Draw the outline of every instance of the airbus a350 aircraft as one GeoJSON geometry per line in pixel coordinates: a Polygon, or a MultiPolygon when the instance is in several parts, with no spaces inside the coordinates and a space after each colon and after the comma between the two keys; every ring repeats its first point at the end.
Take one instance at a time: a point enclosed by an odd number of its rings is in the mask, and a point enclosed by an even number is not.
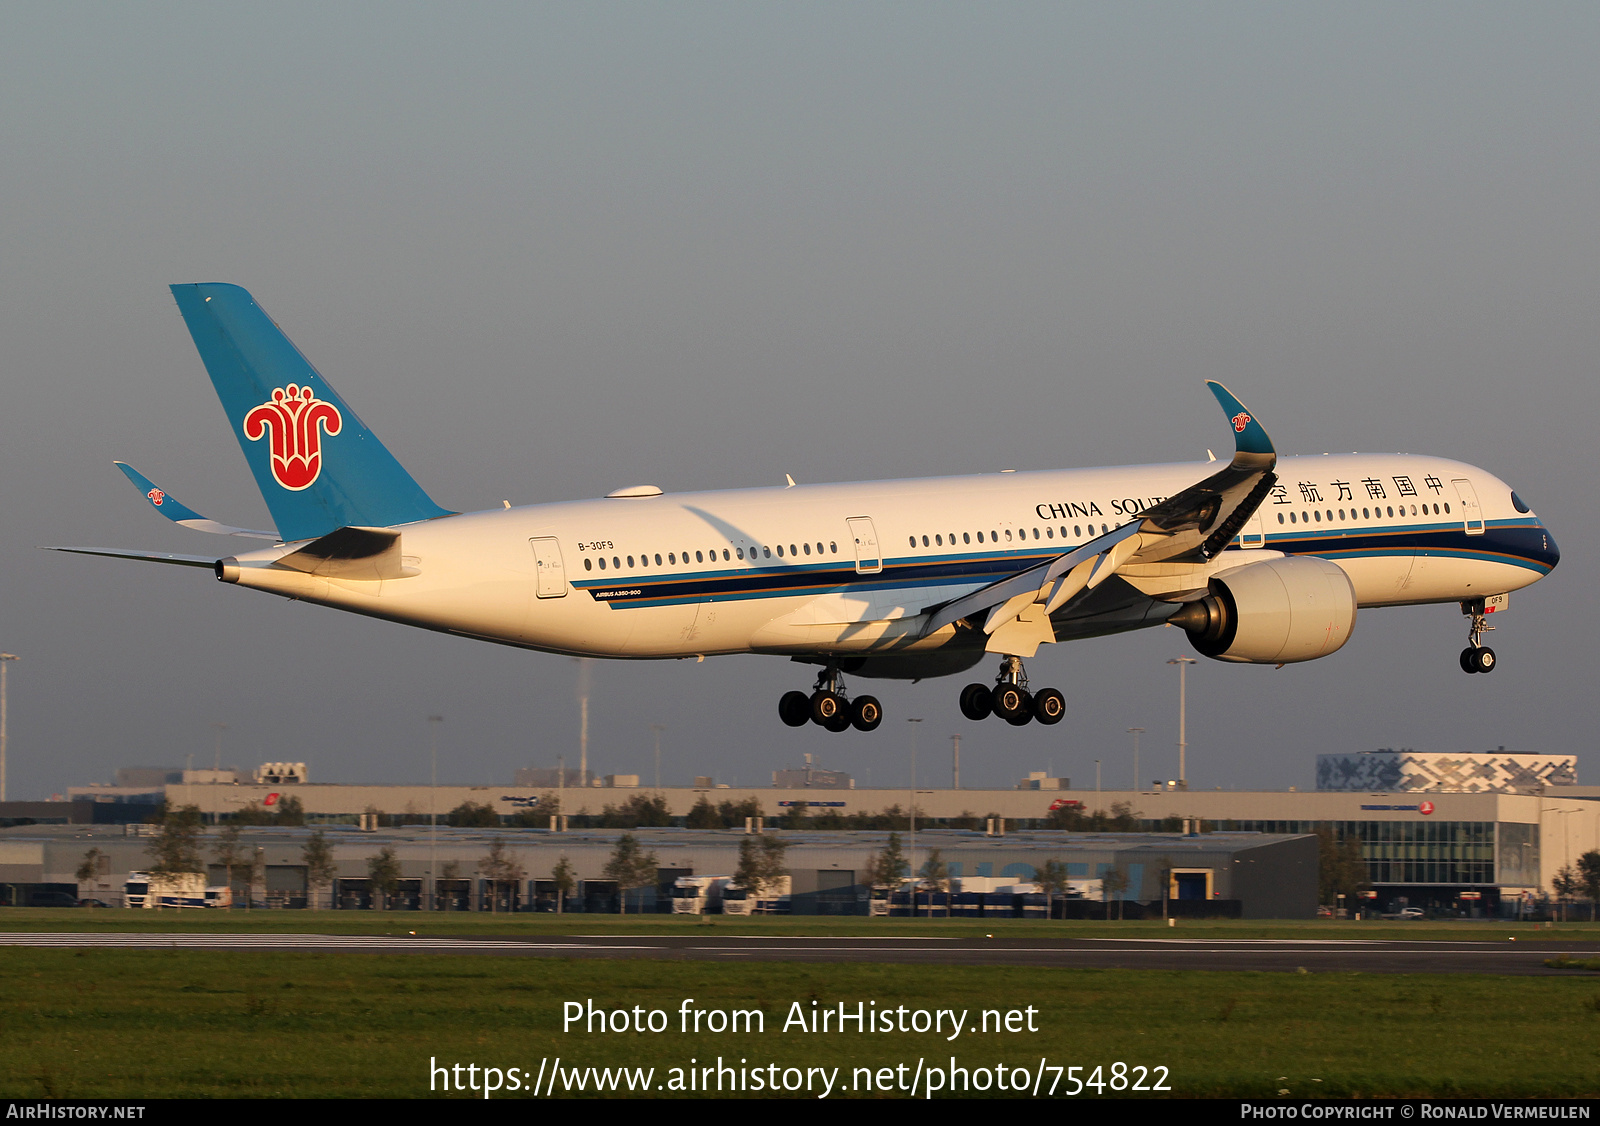
{"type": "Polygon", "coordinates": [[[811,692],[789,691],[777,708],[785,724],[874,730],[883,718],[874,696],[846,694],[844,675],[908,680],[959,673],[989,657],[999,662],[994,684],[970,683],[958,697],[967,718],[1056,724],[1066,711],[1060,691],[1030,690],[1023,663],[1040,645],[1170,623],[1182,627],[1200,653],[1222,661],[1283,665],[1327,656],[1347,643],[1359,608],[1455,602],[1470,619],[1470,644],[1459,656],[1463,671],[1491,672],[1496,655],[1480,641],[1509,594],[1551,572],[1560,552],[1540,520],[1507,485],[1482,469],[1450,460],[1401,454],[1279,458],[1259,420],[1219,383],[1208,384],[1231,424],[1236,449],[1226,465],[1162,465],[672,494],[650,484],[620,489],[600,499],[457,514],[436,505],[243,288],[225,284],[176,285],[171,288],[278,530],[239,529],[202,518],[126,465],[117,464],[160,514],[189,529],[267,540],[269,546],[224,557],[87,548],[59,549],[211,569],[220,581],[465,637],[562,654],[642,659],[759,652],[822,667],[811,692]]]}

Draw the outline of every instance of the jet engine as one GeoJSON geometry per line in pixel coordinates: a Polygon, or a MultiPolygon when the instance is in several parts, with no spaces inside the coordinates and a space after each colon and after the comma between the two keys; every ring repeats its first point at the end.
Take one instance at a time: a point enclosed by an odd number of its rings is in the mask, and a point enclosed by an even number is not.
{"type": "Polygon", "coordinates": [[[1228,662],[1280,664],[1318,659],[1339,650],[1349,638],[1356,618],[1356,599],[1349,578],[1339,566],[1315,556],[1289,556],[1222,571],[1211,577],[1206,597],[1186,604],[1168,620],[1184,629],[1197,650],[1208,657],[1228,662]]]}

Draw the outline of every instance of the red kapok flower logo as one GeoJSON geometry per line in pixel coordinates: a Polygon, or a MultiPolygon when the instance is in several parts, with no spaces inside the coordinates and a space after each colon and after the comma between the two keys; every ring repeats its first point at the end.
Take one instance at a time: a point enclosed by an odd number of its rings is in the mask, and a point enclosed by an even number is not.
{"type": "Polygon", "coordinates": [[[152,488],[146,495],[153,505],[157,507],[162,506],[165,495],[163,491],[158,488],[152,488]]]}
{"type": "Polygon", "coordinates": [[[1251,420],[1248,414],[1242,412],[1232,417],[1232,422],[1236,432],[1241,433],[1244,431],[1251,420]]]}
{"type": "Polygon", "coordinates": [[[260,440],[270,432],[270,462],[274,478],[284,489],[300,491],[312,485],[320,475],[321,465],[320,436],[324,432],[331,436],[339,433],[342,427],[342,418],[337,408],[330,403],[317,399],[312,388],[292,385],[274,390],[271,401],[252,409],[244,418],[244,435],[252,441],[260,440]]]}

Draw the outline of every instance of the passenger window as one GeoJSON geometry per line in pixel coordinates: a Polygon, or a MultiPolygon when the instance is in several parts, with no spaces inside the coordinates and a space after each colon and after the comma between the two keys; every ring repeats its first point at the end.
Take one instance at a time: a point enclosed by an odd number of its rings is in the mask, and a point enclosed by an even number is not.
{"type": "Polygon", "coordinates": [[[731,561],[731,554],[729,549],[725,548],[722,551],[722,556],[725,561],[731,561]]]}
{"type": "Polygon", "coordinates": [[[703,562],[703,553],[700,551],[696,551],[695,554],[696,562],[703,562]]]}
{"type": "Polygon", "coordinates": [[[658,553],[654,555],[654,560],[657,567],[662,565],[662,556],[658,553]]]}
{"type": "Polygon", "coordinates": [[[1005,535],[1007,541],[1010,542],[1013,537],[1011,529],[1007,528],[1005,535]]]}
{"type": "MultiPolygon", "coordinates": [[[[993,530],[991,530],[990,535],[991,541],[998,543],[999,539],[998,534],[993,530]]],[[[1009,535],[1009,529],[1008,531],[1008,537],[1009,535]]]]}
{"type": "Polygon", "coordinates": [[[916,545],[916,538],[913,534],[913,536],[908,537],[909,545],[914,549],[916,545]]]}
{"type": "Polygon", "coordinates": [[[1322,522],[1322,515],[1320,511],[1314,511],[1313,515],[1314,515],[1316,522],[1322,522]]]}
{"type": "Polygon", "coordinates": [[[1280,512],[1276,514],[1280,524],[1285,523],[1284,513],[1280,512]]]}
{"type": "Polygon", "coordinates": [[[667,558],[669,564],[676,565],[676,558],[675,553],[669,553],[667,558]]]}
{"type": "Polygon", "coordinates": [[[602,571],[606,569],[606,561],[604,557],[599,557],[598,560],[599,567],[602,571]]]}
{"type": "Polygon", "coordinates": [[[620,569],[621,567],[620,559],[617,556],[612,558],[613,569],[620,569]]]}
{"type": "Polygon", "coordinates": [[[735,548],[736,557],[741,560],[745,559],[744,558],[744,551],[742,547],[735,548]]]}
{"type": "Polygon", "coordinates": [[[803,545],[804,553],[809,556],[812,550],[809,542],[803,545]]]}
{"type": "Polygon", "coordinates": [[[1045,528],[1046,538],[1049,539],[1054,539],[1054,529],[1049,527],[1045,528]]]}
{"type": "Polygon", "coordinates": [[[1296,514],[1290,511],[1289,515],[1291,523],[1296,523],[1296,514]]]}
{"type": "Polygon", "coordinates": [[[943,538],[941,534],[936,534],[934,538],[936,546],[943,546],[943,538]]]}
{"type": "Polygon", "coordinates": [[[963,533],[962,536],[963,543],[970,544],[971,540],[970,533],[963,533]]]}
{"type": "Polygon", "coordinates": [[[584,567],[586,571],[592,571],[593,569],[592,562],[587,556],[584,560],[584,567]]]}
{"type": "Polygon", "coordinates": [[[930,546],[929,536],[923,534],[922,539],[922,545],[926,547],[930,546]]]}
{"type": "Polygon", "coordinates": [[[770,547],[763,546],[763,558],[771,559],[772,553],[770,547]]]}
{"type": "Polygon", "coordinates": [[[791,558],[799,553],[798,552],[796,545],[792,544],[789,547],[789,551],[791,558]]]}
{"type": "Polygon", "coordinates": [[[627,558],[627,564],[630,569],[634,567],[634,557],[630,555],[627,558]]]}
{"type": "Polygon", "coordinates": [[[1444,506],[1444,513],[1449,515],[1451,511],[1450,506],[1447,501],[1444,506]]]}
{"type": "Polygon", "coordinates": [[[784,557],[784,548],[780,543],[777,547],[777,553],[780,558],[784,557]]]}
{"type": "Polygon", "coordinates": [[[1387,507],[1387,513],[1390,518],[1394,518],[1394,511],[1393,507],[1387,507]]]}
{"type": "Polygon", "coordinates": [[[976,533],[977,537],[977,543],[984,543],[984,534],[980,531],[976,533]]]}
{"type": "Polygon", "coordinates": [[[836,542],[830,541],[829,547],[830,553],[837,554],[837,550],[838,551],[836,542]]]}

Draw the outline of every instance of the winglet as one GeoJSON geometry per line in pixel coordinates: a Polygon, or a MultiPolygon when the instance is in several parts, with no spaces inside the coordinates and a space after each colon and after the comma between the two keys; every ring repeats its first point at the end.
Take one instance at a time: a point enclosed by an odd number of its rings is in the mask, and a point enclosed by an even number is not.
{"type": "Polygon", "coordinates": [[[193,530],[277,541],[280,537],[274,532],[262,531],[233,527],[207,519],[178,501],[126,463],[118,461],[114,463],[144,496],[157,512],[173,522],[193,530]]]}
{"type": "Polygon", "coordinates": [[[1264,455],[1275,459],[1275,449],[1269,437],[1256,418],[1234,395],[1218,382],[1208,381],[1207,386],[1227,414],[1236,436],[1236,454],[1264,455]]]}
{"type": "Polygon", "coordinates": [[[199,514],[183,505],[126,463],[117,460],[114,465],[132,482],[159,513],[174,522],[204,519],[199,514]]]}

